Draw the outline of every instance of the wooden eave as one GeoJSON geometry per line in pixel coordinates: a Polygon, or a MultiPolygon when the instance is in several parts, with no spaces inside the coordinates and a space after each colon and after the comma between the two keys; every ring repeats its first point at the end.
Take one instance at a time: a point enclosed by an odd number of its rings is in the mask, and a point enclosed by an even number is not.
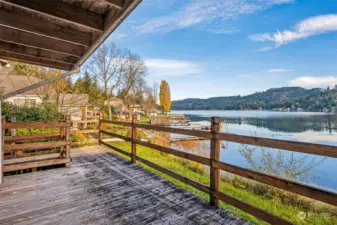
{"type": "Polygon", "coordinates": [[[10,60],[22,62],[70,71],[75,69],[82,65],[88,58],[123,21],[138,5],[143,0],[38,0],[0,0],[0,58],[10,60]]]}

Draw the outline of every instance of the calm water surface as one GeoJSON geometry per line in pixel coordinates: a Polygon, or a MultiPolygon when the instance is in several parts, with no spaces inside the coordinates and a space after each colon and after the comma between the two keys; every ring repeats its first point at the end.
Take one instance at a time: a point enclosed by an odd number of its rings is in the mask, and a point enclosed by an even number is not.
{"type": "MultiPolygon", "coordinates": [[[[260,111],[174,111],[171,113],[184,114],[191,120],[204,125],[210,125],[210,117],[215,116],[219,116],[222,121],[226,121],[226,125],[222,127],[222,131],[238,134],[277,139],[314,143],[337,146],[337,114],[298,112],[282,112],[260,111]]],[[[288,151],[281,151],[284,163],[283,168],[290,167],[298,167],[305,169],[314,166],[304,176],[302,182],[308,183],[337,191],[337,159],[333,158],[310,155],[299,153],[292,153],[288,151]]],[[[248,158],[243,156],[242,152],[243,146],[235,143],[226,143],[221,152],[221,160],[228,163],[248,168],[265,165],[266,158],[270,158],[276,159],[279,151],[272,149],[263,149],[270,153],[270,156],[262,156],[262,149],[256,148],[252,154],[252,160],[248,160],[248,158]]],[[[254,146],[246,146],[246,149],[254,149],[254,146]]]]}

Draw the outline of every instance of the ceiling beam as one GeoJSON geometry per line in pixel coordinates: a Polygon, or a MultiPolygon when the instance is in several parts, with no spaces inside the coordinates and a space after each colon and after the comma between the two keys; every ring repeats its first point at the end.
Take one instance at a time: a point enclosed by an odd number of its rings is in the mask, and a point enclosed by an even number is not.
{"type": "Polygon", "coordinates": [[[17,5],[1,1],[0,2],[0,25],[29,32],[38,35],[44,36],[85,46],[90,46],[92,42],[92,32],[85,32],[74,25],[67,23],[58,21],[53,18],[27,10],[17,6],[17,5]]]}
{"type": "Polygon", "coordinates": [[[143,0],[134,0],[124,9],[122,13],[120,13],[118,18],[117,18],[113,21],[109,20],[108,15],[110,14],[107,15],[105,27],[103,34],[97,39],[81,58],[75,65],[75,67],[80,67],[93,53],[100,45],[104,43],[104,42],[109,36],[129,15],[142,1],[143,0]]]}
{"type": "Polygon", "coordinates": [[[39,49],[27,46],[20,45],[12,43],[6,42],[0,40],[0,49],[7,52],[10,52],[34,57],[38,57],[48,59],[55,61],[68,63],[73,64],[77,62],[79,58],[80,57],[71,56],[58,53],[39,49]]]}
{"type": "Polygon", "coordinates": [[[37,36],[33,34],[6,27],[0,27],[0,40],[7,42],[33,47],[50,51],[58,52],[64,54],[80,57],[84,54],[85,49],[83,46],[75,45],[70,43],[57,40],[40,36],[37,36]]]}
{"type": "Polygon", "coordinates": [[[106,0],[104,1],[108,3],[108,4],[113,6],[114,7],[119,8],[117,9],[122,9],[124,6],[124,0],[106,0]]]}
{"type": "Polygon", "coordinates": [[[9,60],[32,64],[48,67],[56,68],[58,69],[70,71],[73,67],[73,65],[71,64],[53,61],[38,57],[35,57],[13,53],[2,51],[0,51],[0,58],[9,60]]]}
{"type": "Polygon", "coordinates": [[[65,3],[59,0],[43,0],[45,1],[37,0],[1,0],[8,2],[19,5],[23,7],[31,9],[47,15],[59,18],[71,23],[83,26],[87,28],[94,29],[99,31],[103,30],[104,21],[102,16],[93,12],[77,7],[72,6],[71,4],[65,3]]]}

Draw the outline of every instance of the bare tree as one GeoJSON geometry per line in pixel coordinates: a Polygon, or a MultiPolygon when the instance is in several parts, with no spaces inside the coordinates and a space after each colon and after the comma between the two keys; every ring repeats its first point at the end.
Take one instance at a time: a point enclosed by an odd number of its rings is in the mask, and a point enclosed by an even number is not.
{"type": "Polygon", "coordinates": [[[155,108],[157,103],[158,105],[158,96],[159,84],[155,82],[153,85],[153,90],[152,88],[153,92],[153,96],[155,105],[155,108]]]}
{"type": "Polygon", "coordinates": [[[154,92],[152,88],[146,87],[144,91],[144,100],[143,107],[146,114],[149,114],[155,112],[156,105],[154,92]]]}
{"type": "Polygon", "coordinates": [[[120,85],[121,90],[120,91],[120,95],[129,112],[132,104],[135,104],[135,97],[138,91],[138,94],[143,92],[143,88],[145,85],[145,81],[144,79],[147,73],[147,69],[143,60],[141,60],[139,56],[134,54],[129,51],[127,53],[127,57],[123,66],[122,74],[120,82],[121,87],[120,85]]]}
{"type": "Polygon", "coordinates": [[[109,45],[104,45],[100,47],[94,55],[92,60],[89,66],[90,70],[92,73],[102,85],[104,94],[107,101],[108,108],[109,114],[109,118],[111,121],[112,117],[111,106],[110,100],[117,88],[120,84],[122,79],[123,73],[124,64],[126,64],[127,51],[123,51],[116,47],[113,43],[109,45]]]}

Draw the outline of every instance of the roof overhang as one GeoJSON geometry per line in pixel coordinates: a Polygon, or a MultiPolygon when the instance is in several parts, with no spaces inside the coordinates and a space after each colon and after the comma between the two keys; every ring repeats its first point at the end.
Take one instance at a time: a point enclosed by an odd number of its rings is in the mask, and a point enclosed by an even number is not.
{"type": "Polygon", "coordinates": [[[75,70],[81,66],[89,57],[138,5],[143,0],[34,0],[0,0],[0,58],[64,70],[69,71],[75,70]]]}

